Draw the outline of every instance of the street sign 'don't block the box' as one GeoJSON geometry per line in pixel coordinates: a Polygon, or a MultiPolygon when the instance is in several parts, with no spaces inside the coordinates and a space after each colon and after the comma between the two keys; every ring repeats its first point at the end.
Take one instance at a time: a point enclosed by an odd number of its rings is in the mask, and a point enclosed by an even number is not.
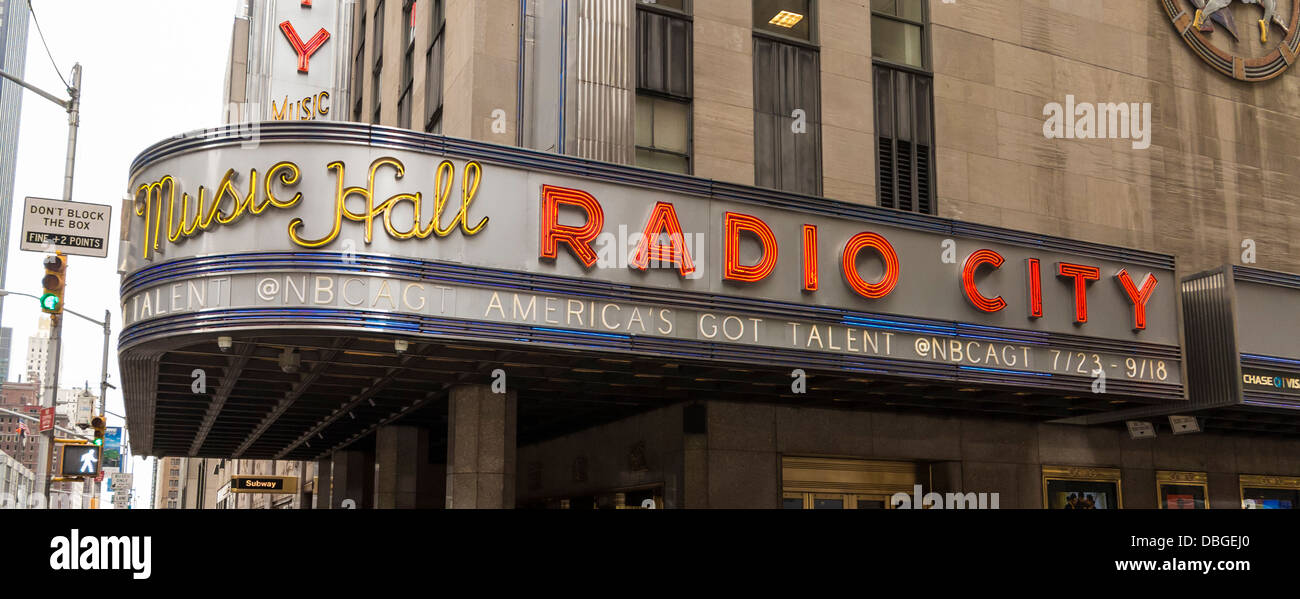
{"type": "Polygon", "coordinates": [[[60,251],[65,254],[98,257],[107,257],[111,214],[111,206],[50,199],[27,197],[24,204],[23,221],[20,250],[48,253],[60,251]]]}

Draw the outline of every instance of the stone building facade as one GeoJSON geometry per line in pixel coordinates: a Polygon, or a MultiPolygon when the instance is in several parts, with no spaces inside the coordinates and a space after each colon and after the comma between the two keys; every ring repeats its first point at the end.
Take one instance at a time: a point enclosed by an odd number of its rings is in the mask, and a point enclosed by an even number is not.
{"type": "MultiPolygon", "coordinates": [[[[336,107],[335,118],[658,170],[790,194],[1000,227],[1008,234],[1048,236],[1171,255],[1179,278],[1226,264],[1300,273],[1300,218],[1293,190],[1300,175],[1298,74],[1286,71],[1264,82],[1242,81],[1218,72],[1188,47],[1189,0],[1068,3],[1013,0],[950,3],[939,0],[521,0],[359,0],[342,5],[352,16],[347,99],[336,107]],[[1076,126],[1089,109],[1097,120],[1076,126]]],[[[1250,431],[1204,419],[1205,431],[1178,435],[1158,420],[1154,438],[1130,432],[1120,421],[1088,426],[1050,422],[1033,404],[1005,414],[959,399],[983,390],[910,380],[880,395],[868,380],[857,395],[814,404],[773,395],[663,402],[552,435],[516,426],[516,398],[489,395],[481,387],[451,392],[437,416],[381,425],[365,438],[316,461],[317,503],[337,507],[348,498],[358,507],[426,507],[445,503],[450,507],[896,507],[896,493],[997,494],[1000,507],[1300,507],[1300,445],[1290,411],[1250,431]],[[959,400],[943,406],[897,400],[909,387],[959,400]]],[[[1199,30],[1233,52],[1250,57],[1294,36],[1276,29],[1267,43],[1251,36],[1252,6],[1234,6],[1240,37],[1228,38],[1221,20],[1199,30]]],[[[605,366],[607,391],[639,373],[605,366]]]]}

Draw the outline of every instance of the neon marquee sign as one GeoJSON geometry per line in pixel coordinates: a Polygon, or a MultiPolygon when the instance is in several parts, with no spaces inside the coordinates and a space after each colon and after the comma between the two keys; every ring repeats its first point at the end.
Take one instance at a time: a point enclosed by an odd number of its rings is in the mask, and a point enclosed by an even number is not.
{"type": "MultiPolygon", "coordinates": [[[[538,259],[557,261],[561,246],[586,269],[596,265],[597,254],[592,245],[604,229],[605,215],[601,204],[590,192],[545,184],[541,192],[540,245],[538,259]],[[559,209],[565,205],[583,213],[583,225],[559,224],[559,209]]],[[[781,248],[770,224],[753,215],[730,211],[723,213],[721,232],[723,264],[721,278],[741,286],[767,280],[775,270],[781,248]],[[757,261],[743,263],[740,249],[743,236],[757,242],[760,252],[757,261]]],[[[857,295],[868,300],[881,300],[893,293],[904,275],[897,250],[884,234],[863,230],[845,240],[839,250],[839,268],[844,284],[857,295]],[[882,274],[871,281],[864,277],[858,265],[862,259],[876,260],[882,265],[882,274]]],[[[656,202],[647,221],[631,267],[645,271],[647,258],[652,257],[678,269],[683,278],[695,270],[695,262],[684,236],[673,202],[656,202]]],[[[961,292],[972,308],[991,315],[1009,307],[1003,296],[980,288],[976,278],[982,273],[1006,267],[1005,258],[994,249],[980,248],[967,255],[960,273],[961,292]]],[[[1060,260],[1049,266],[1049,273],[1072,289],[1073,302],[1069,309],[1074,325],[1085,325],[1089,321],[1088,298],[1094,284],[1102,280],[1101,266],[1060,260]]],[[[1138,284],[1124,267],[1108,276],[1129,301],[1133,331],[1140,332],[1147,328],[1147,310],[1159,281],[1153,272],[1145,273],[1138,284]]],[[[821,280],[817,258],[820,247],[817,224],[802,224],[801,270],[802,292],[810,294],[818,293],[821,280]]],[[[1039,258],[1027,258],[1023,262],[1028,320],[1044,317],[1043,264],[1039,258]]]]}

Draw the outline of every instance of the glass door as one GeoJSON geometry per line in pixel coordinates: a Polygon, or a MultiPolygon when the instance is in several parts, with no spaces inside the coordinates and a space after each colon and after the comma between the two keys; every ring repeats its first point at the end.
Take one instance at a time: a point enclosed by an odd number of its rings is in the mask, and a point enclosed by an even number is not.
{"type": "Polygon", "coordinates": [[[782,460],[782,507],[786,509],[893,509],[892,496],[897,493],[911,494],[922,479],[921,473],[925,465],[908,462],[877,461],[843,458],[784,456],[782,460]]]}

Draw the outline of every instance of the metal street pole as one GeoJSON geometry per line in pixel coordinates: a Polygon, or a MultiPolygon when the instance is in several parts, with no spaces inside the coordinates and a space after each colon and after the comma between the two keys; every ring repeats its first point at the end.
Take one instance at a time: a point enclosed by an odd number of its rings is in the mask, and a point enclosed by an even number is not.
{"type": "MultiPolygon", "coordinates": [[[[69,100],[63,100],[0,70],[0,75],[65,108],[68,113],[69,134],[66,153],[63,200],[70,202],[72,195],[77,133],[79,121],[80,92],[82,67],[79,63],[73,66],[71,84],[68,88],[69,100]]],[[[50,314],[51,328],[47,356],[52,362],[46,374],[45,389],[41,404],[43,409],[53,408],[57,402],[57,387],[59,375],[61,343],[61,314],[50,314]]],[[[54,433],[53,429],[42,432],[37,466],[38,490],[49,508],[50,491],[53,466],[54,433]]]]}
{"type": "MultiPolygon", "coordinates": [[[[110,341],[110,311],[106,308],[103,321],[104,337],[100,391],[100,414],[106,414],[106,396],[108,385],[108,356],[110,341]]],[[[92,504],[92,508],[98,508],[101,502],[100,497],[103,486],[95,481],[92,504]]],[[[125,442],[125,435],[119,434],[120,441],[125,442]]],[[[119,460],[123,454],[119,448],[119,460]]],[[[126,464],[119,464],[119,468],[124,468],[126,464]]]]}
{"type": "Polygon", "coordinates": [[[111,386],[108,382],[108,358],[111,334],[110,321],[111,315],[110,311],[106,308],[103,322],[104,338],[102,364],[100,389],[101,389],[99,414],[106,414],[106,395],[107,389],[111,386]]]}
{"type": "Polygon", "coordinates": [[[81,76],[82,66],[77,62],[72,69],[72,83],[69,89],[70,99],[67,107],[69,128],[66,156],[64,186],[62,200],[71,201],[72,197],[74,165],[79,119],[81,76]]]}

